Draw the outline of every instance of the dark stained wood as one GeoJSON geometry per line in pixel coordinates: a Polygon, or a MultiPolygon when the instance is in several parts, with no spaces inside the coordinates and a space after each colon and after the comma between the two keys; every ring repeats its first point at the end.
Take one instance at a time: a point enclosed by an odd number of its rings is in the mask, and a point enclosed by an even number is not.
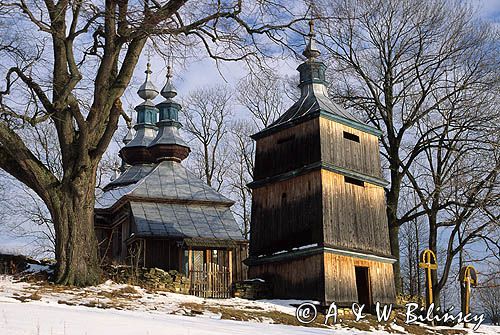
{"type": "Polygon", "coordinates": [[[321,171],[322,187],[324,242],[335,247],[350,249],[356,249],[389,256],[390,252],[387,221],[385,207],[385,193],[383,188],[365,182],[363,187],[345,182],[344,176],[326,170],[321,171]]]}
{"type": "Polygon", "coordinates": [[[296,169],[308,164],[321,161],[319,122],[317,118],[299,124],[291,128],[286,129],[271,136],[261,138],[257,140],[256,145],[254,180],[258,180],[296,169]]]}
{"type": "Polygon", "coordinates": [[[285,298],[316,299],[326,304],[334,301],[341,306],[350,306],[353,302],[364,301],[394,303],[395,297],[392,264],[389,244],[385,198],[381,170],[378,137],[339,123],[319,115],[303,122],[257,137],[253,189],[249,268],[249,277],[265,279],[272,284],[274,297],[285,298]],[[356,284],[356,267],[364,267],[366,279],[358,279],[359,290],[368,297],[358,297],[358,288],[356,284]],[[317,249],[308,253],[294,253],[292,249],[317,244],[317,249]],[[282,252],[289,253],[290,257],[275,257],[282,252]]]}
{"type": "Polygon", "coordinates": [[[253,192],[250,244],[250,255],[255,256],[277,252],[315,243],[321,243],[323,239],[322,222],[321,179],[321,172],[317,170],[294,178],[257,188],[253,192]]]}
{"type": "Polygon", "coordinates": [[[249,267],[249,278],[259,278],[264,280],[271,286],[274,298],[290,298],[321,301],[325,301],[324,288],[324,263],[322,254],[317,254],[285,262],[271,263],[257,265],[249,267]]]}

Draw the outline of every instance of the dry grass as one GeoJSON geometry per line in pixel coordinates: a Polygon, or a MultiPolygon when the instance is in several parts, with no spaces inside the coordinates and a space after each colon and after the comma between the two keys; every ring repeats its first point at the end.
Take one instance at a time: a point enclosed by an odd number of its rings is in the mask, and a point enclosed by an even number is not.
{"type": "Polygon", "coordinates": [[[99,296],[105,297],[112,300],[115,299],[119,299],[123,298],[127,299],[134,298],[140,298],[141,296],[139,292],[133,287],[128,285],[124,287],[116,290],[110,291],[100,291],[96,294],[99,296]]]}
{"type": "Polygon", "coordinates": [[[186,315],[194,316],[208,312],[221,315],[221,319],[241,321],[253,321],[262,322],[271,321],[271,323],[297,326],[316,327],[326,327],[321,321],[321,316],[316,320],[309,324],[302,324],[298,322],[294,315],[289,314],[273,310],[269,310],[267,311],[260,307],[256,307],[252,306],[248,308],[242,309],[219,306],[208,306],[196,303],[184,303],[180,305],[180,310],[186,315]]]}
{"type": "Polygon", "coordinates": [[[20,295],[16,293],[14,293],[13,298],[22,302],[37,301],[42,299],[42,297],[37,291],[29,295],[23,296],[20,295]]]}

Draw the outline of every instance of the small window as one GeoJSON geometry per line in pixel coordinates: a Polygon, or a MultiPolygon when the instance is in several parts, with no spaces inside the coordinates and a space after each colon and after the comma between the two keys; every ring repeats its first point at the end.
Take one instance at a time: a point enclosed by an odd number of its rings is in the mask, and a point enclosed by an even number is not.
{"type": "Polygon", "coordinates": [[[359,143],[360,141],[359,136],[356,135],[345,131],[343,133],[343,137],[346,139],[359,143]]]}
{"type": "Polygon", "coordinates": [[[345,176],[344,177],[344,181],[347,183],[353,184],[359,186],[364,187],[364,182],[358,179],[353,178],[345,176]]]}
{"type": "Polygon", "coordinates": [[[277,140],[277,144],[281,144],[295,139],[295,135],[293,135],[283,138],[277,140]]]}

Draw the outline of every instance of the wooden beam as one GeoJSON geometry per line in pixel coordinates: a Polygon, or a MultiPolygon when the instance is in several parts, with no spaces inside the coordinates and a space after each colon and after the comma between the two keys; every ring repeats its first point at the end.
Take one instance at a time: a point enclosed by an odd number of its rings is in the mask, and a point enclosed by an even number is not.
{"type": "Polygon", "coordinates": [[[232,256],[233,252],[232,250],[228,250],[228,258],[229,262],[228,266],[229,270],[229,284],[228,282],[229,287],[231,286],[233,277],[232,272],[233,274],[233,267],[232,256]]]}

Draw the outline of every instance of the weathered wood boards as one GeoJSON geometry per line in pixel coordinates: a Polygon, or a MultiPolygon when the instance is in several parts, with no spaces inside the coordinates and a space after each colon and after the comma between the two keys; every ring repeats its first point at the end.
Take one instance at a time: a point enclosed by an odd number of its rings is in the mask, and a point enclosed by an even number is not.
{"type": "Polygon", "coordinates": [[[382,177],[377,136],[335,121],[318,113],[316,117],[298,120],[289,126],[266,132],[265,136],[257,136],[254,182],[250,184],[253,190],[250,254],[248,261],[250,278],[260,277],[271,283],[275,297],[313,299],[326,303],[336,302],[340,305],[349,305],[354,302],[374,304],[378,301],[382,303],[392,303],[395,299],[392,265],[394,261],[390,255],[384,187],[385,183],[382,177]],[[307,253],[299,251],[303,249],[310,249],[307,253]]]}

